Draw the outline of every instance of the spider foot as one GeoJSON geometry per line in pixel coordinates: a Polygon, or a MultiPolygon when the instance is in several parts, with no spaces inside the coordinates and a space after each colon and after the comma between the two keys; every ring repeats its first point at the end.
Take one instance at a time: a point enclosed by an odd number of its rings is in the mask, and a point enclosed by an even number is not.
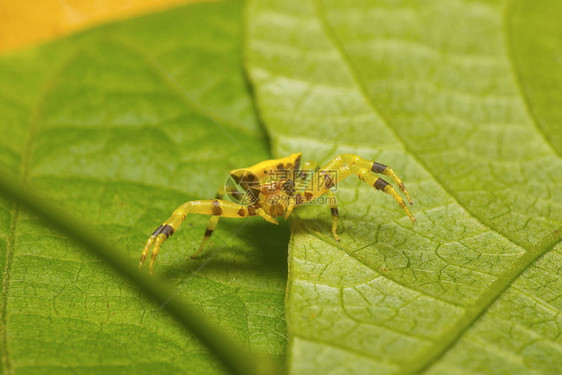
{"type": "Polygon", "coordinates": [[[291,214],[294,208],[295,204],[294,200],[291,200],[291,201],[287,207],[286,211],[284,215],[284,219],[287,220],[291,214]]]}
{"type": "Polygon", "coordinates": [[[260,208],[256,210],[256,212],[257,214],[269,222],[273,224],[278,225],[279,223],[271,216],[265,212],[266,211],[262,209],[264,208],[260,208]]]}
{"type": "Polygon", "coordinates": [[[169,236],[173,234],[174,229],[171,225],[165,224],[157,228],[157,229],[148,239],[143,249],[139,263],[139,269],[142,267],[147,257],[149,252],[151,252],[151,256],[149,264],[149,274],[152,275],[153,274],[154,266],[160,250],[161,245],[169,236]]]}
{"type": "Polygon", "coordinates": [[[332,231],[333,236],[335,240],[339,242],[340,240],[339,236],[338,235],[335,231],[332,231]]]}

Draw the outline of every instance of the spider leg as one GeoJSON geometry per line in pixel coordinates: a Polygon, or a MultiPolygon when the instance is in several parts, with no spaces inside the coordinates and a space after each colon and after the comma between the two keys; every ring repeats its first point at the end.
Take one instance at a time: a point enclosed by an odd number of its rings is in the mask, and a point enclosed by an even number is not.
{"type": "MultiPolygon", "coordinates": [[[[213,215],[210,218],[206,229],[201,243],[198,249],[191,257],[193,259],[199,256],[203,250],[211,236],[218,223],[221,216],[213,215]]],[[[238,200],[243,200],[244,194],[239,191],[235,188],[230,186],[221,186],[218,190],[215,199],[222,199],[225,195],[229,195],[238,200]]]]}
{"type": "Polygon", "coordinates": [[[255,209],[250,206],[243,206],[232,202],[216,199],[211,200],[199,200],[187,202],[178,207],[167,220],[162,223],[153,233],[148,239],[143,249],[139,264],[141,268],[151,250],[151,257],[149,265],[149,273],[152,274],[155,262],[158,256],[162,243],[178,229],[188,214],[202,214],[211,215],[216,218],[214,224],[215,227],[219,217],[242,218],[249,216],[254,216],[257,214],[255,209]]]}
{"type": "Polygon", "coordinates": [[[359,166],[352,165],[351,168],[352,172],[356,174],[360,180],[372,186],[376,189],[388,194],[392,196],[398,204],[408,216],[412,222],[416,221],[401,196],[397,192],[394,187],[384,180],[374,175],[372,171],[358,167],[359,166]]]}
{"type": "Polygon", "coordinates": [[[294,199],[290,199],[284,215],[284,218],[286,221],[291,214],[295,206],[296,202],[294,199]]]}
{"type": "MultiPolygon", "coordinates": [[[[370,161],[354,154],[342,154],[335,157],[322,168],[323,171],[332,170],[338,171],[346,164],[352,168],[352,172],[356,174],[359,172],[356,168],[358,168],[372,172],[386,175],[392,178],[406,197],[409,203],[413,204],[411,197],[404,185],[402,181],[391,167],[385,165],[377,162],[370,161]]],[[[394,193],[396,193],[395,189],[391,186],[385,191],[384,189],[379,189],[392,195],[396,199],[397,199],[394,193]]],[[[413,218],[407,209],[405,210],[411,219],[413,218]]]]}
{"type": "Polygon", "coordinates": [[[278,225],[279,223],[272,217],[268,214],[266,213],[264,209],[260,207],[259,209],[258,207],[255,211],[258,215],[262,217],[267,221],[273,224],[278,225]]]}
{"type": "Polygon", "coordinates": [[[337,207],[335,194],[330,190],[328,190],[326,194],[328,196],[328,200],[331,214],[332,218],[332,233],[335,240],[338,241],[340,240],[338,235],[337,234],[337,229],[339,221],[339,215],[337,207]]]}
{"type": "Polygon", "coordinates": [[[385,165],[377,162],[370,161],[356,155],[350,154],[342,154],[341,157],[342,161],[347,163],[350,165],[355,165],[363,169],[369,170],[372,172],[386,175],[392,178],[399,188],[404,194],[411,205],[414,204],[409,194],[402,181],[391,167],[385,165]]]}
{"type": "Polygon", "coordinates": [[[193,259],[199,256],[203,250],[206,244],[210,238],[214,230],[218,224],[220,217],[221,216],[217,216],[213,215],[214,216],[211,216],[204,234],[204,236],[200,245],[198,249],[195,253],[191,255],[192,260],[193,259]]]}
{"type": "MultiPolygon", "coordinates": [[[[197,251],[193,254],[191,256],[192,259],[196,258],[203,250],[206,244],[212,235],[214,230],[218,224],[220,217],[221,216],[213,215],[210,218],[206,229],[201,243],[197,251]]],[[[221,186],[218,190],[215,199],[222,199],[225,194],[225,187],[221,186]]]]}
{"type": "Polygon", "coordinates": [[[335,185],[352,174],[356,174],[361,180],[382,191],[392,196],[399,205],[413,222],[415,219],[409,210],[402,198],[391,185],[384,180],[375,176],[372,170],[372,166],[368,169],[359,167],[356,162],[352,160],[346,155],[341,155],[336,157],[323,167],[318,172],[304,192],[296,194],[296,200],[297,204],[304,204],[319,196],[327,193],[335,185]],[[347,163],[344,159],[348,159],[347,163]]]}

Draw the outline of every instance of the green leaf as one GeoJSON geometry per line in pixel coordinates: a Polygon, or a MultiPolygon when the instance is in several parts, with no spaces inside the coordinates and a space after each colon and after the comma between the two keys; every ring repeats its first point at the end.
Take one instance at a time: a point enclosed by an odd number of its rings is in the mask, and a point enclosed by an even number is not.
{"type": "MultiPolygon", "coordinates": [[[[240,61],[241,2],[222,2],[181,8],[95,29],[69,38],[0,58],[0,171],[17,174],[23,183],[38,188],[49,200],[70,211],[117,248],[124,249],[132,264],[137,264],[146,237],[183,201],[212,198],[230,170],[269,158],[265,137],[256,119],[240,61]]],[[[208,352],[161,310],[131,288],[103,264],[14,203],[0,200],[0,355],[3,374],[68,373],[223,373],[223,369],[208,352]]],[[[210,320],[254,352],[269,354],[283,359],[286,342],[283,301],[286,278],[287,227],[276,228],[257,219],[244,221],[222,220],[202,258],[190,260],[202,237],[208,217],[194,215],[187,218],[182,228],[164,244],[155,273],[173,285],[177,293],[171,296],[200,306],[210,320]]]]}
{"type": "Polygon", "coordinates": [[[447,374],[498,373],[562,373],[562,282],[562,230],[562,205],[557,197],[562,189],[562,149],[560,141],[560,106],[553,105],[561,96],[559,60],[562,51],[559,3],[453,1],[413,2],[317,0],[276,2],[252,1],[247,12],[247,62],[258,105],[276,155],[302,151],[306,157],[324,161],[346,151],[392,166],[403,179],[416,203],[412,211],[419,221],[413,225],[390,198],[351,178],[338,185],[337,193],[343,230],[339,244],[331,240],[329,209],[315,206],[297,210],[290,247],[287,316],[291,373],[438,373],[447,374]]]}

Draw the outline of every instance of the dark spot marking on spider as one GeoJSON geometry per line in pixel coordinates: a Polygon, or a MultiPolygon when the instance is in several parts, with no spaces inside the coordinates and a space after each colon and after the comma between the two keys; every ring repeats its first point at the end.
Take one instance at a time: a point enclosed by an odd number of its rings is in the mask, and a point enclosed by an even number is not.
{"type": "Polygon", "coordinates": [[[303,155],[299,155],[295,160],[295,162],[294,169],[297,170],[300,168],[301,156],[303,155]]]}
{"type": "Polygon", "coordinates": [[[246,190],[251,186],[253,186],[257,184],[259,179],[252,171],[246,170],[245,170],[243,175],[242,176],[238,178],[237,183],[238,183],[246,190]]]}
{"type": "Polygon", "coordinates": [[[205,234],[204,232],[204,237],[210,237],[212,235],[213,231],[212,229],[206,229],[205,234]]]}
{"type": "Polygon", "coordinates": [[[218,216],[222,214],[222,209],[220,206],[220,202],[217,200],[213,200],[212,203],[212,215],[218,216]]]}
{"type": "Polygon", "coordinates": [[[254,216],[256,215],[255,208],[252,206],[248,206],[248,212],[249,216],[254,216]]]}
{"type": "Polygon", "coordinates": [[[334,207],[335,208],[330,208],[331,214],[333,216],[337,217],[339,216],[338,209],[334,207]]]}
{"type": "Polygon", "coordinates": [[[241,209],[239,209],[237,213],[238,213],[239,216],[244,217],[245,215],[245,211],[242,207],[241,209]]]}
{"type": "Polygon", "coordinates": [[[389,185],[386,181],[380,178],[378,178],[375,182],[373,186],[378,190],[384,190],[384,188],[388,185],[389,185]]]}
{"type": "Polygon", "coordinates": [[[308,201],[312,199],[311,198],[313,197],[313,194],[309,192],[305,192],[304,195],[305,195],[305,199],[308,201]]]}
{"type": "Polygon", "coordinates": [[[284,164],[282,163],[280,163],[277,165],[277,169],[284,169],[284,164]]]}
{"type": "Polygon", "coordinates": [[[270,215],[276,217],[281,216],[284,214],[284,210],[281,204],[275,204],[270,207],[270,215]]]}
{"type": "Polygon", "coordinates": [[[372,172],[379,173],[383,173],[384,171],[387,167],[386,165],[381,164],[377,162],[373,162],[373,164],[371,170],[372,172]]]}

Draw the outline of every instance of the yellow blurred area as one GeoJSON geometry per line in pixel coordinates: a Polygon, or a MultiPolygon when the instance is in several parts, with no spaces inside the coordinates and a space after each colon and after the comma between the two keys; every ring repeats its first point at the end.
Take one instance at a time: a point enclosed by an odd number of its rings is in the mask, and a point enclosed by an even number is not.
{"type": "Polygon", "coordinates": [[[34,44],[113,20],[121,19],[153,11],[165,9],[175,5],[204,1],[202,0],[91,0],[0,0],[0,52],[10,51],[34,44]]]}

